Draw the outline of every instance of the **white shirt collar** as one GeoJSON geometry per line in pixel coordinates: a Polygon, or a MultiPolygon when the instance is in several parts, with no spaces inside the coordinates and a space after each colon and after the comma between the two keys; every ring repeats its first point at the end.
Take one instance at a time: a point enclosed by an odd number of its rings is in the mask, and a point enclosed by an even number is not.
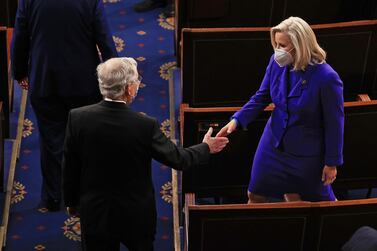
{"type": "Polygon", "coordinates": [[[121,100],[115,100],[105,97],[104,99],[105,101],[114,102],[127,104],[125,101],[121,100]]]}

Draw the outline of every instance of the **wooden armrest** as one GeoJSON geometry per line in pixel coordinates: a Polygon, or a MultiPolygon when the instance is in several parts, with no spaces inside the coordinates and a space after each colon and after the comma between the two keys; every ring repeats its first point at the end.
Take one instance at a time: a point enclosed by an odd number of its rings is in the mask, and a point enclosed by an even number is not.
{"type": "Polygon", "coordinates": [[[195,194],[193,193],[186,193],[185,196],[185,205],[187,206],[191,205],[195,205],[196,204],[195,201],[195,194]]]}
{"type": "Polygon", "coordinates": [[[248,204],[255,203],[268,203],[269,201],[267,197],[263,196],[248,192],[248,196],[249,200],[248,199],[248,204]]]}
{"type": "Polygon", "coordinates": [[[284,194],[284,201],[287,202],[291,202],[302,201],[301,198],[301,196],[299,194],[295,193],[288,193],[284,194]]]}
{"type": "Polygon", "coordinates": [[[371,101],[371,100],[368,94],[358,94],[357,97],[357,101],[363,101],[363,102],[367,101],[371,101]]]}

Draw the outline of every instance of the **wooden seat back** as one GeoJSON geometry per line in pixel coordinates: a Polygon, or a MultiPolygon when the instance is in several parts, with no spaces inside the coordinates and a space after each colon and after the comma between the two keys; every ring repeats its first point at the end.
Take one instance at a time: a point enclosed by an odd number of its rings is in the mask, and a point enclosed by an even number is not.
{"type": "Polygon", "coordinates": [[[296,251],[301,250],[310,251],[319,250],[323,251],[340,250],[342,246],[360,226],[367,225],[377,229],[377,199],[365,199],[361,200],[326,202],[288,202],[261,204],[235,205],[187,205],[186,210],[186,231],[186,250],[190,251],[231,250],[237,251],[256,250],[285,250],[296,251]]]}
{"type": "MultiPolygon", "coordinates": [[[[242,106],[258,90],[266,69],[269,60],[273,52],[271,45],[269,28],[214,28],[210,29],[183,29],[182,46],[182,103],[188,103],[190,107],[227,107],[242,106]]],[[[377,95],[377,45],[377,20],[372,21],[363,21],[316,25],[312,26],[316,34],[319,43],[327,52],[327,61],[340,76],[344,84],[344,96],[346,101],[355,101],[358,94],[366,93],[373,97],[377,95]]]]}

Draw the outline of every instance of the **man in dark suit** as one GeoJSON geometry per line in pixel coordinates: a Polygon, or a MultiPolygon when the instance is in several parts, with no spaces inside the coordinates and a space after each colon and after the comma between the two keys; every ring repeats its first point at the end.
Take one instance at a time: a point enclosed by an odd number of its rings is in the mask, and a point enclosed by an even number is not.
{"type": "Polygon", "coordinates": [[[105,99],[100,103],[71,110],[68,120],[64,150],[63,165],[63,183],[64,201],[70,215],[80,214],[81,219],[82,243],[84,250],[104,250],[108,251],[119,250],[120,243],[125,244],[130,251],[144,251],[153,250],[153,243],[156,225],[156,210],[151,170],[151,164],[152,158],[164,164],[180,170],[202,166],[208,162],[210,154],[221,151],[229,141],[226,137],[211,138],[212,127],[203,139],[203,143],[187,148],[182,148],[175,145],[160,131],[160,127],[155,119],[131,110],[128,106],[136,96],[140,82],[138,78],[136,61],[131,58],[113,58],[98,66],[97,71],[100,90],[105,99]]]}
{"type": "Polygon", "coordinates": [[[109,30],[101,0],[61,0],[57,1],[35,0],[20,0],[17,13],[12,45],[12,60],[13,76],[23,88],[30,89],[31,103],[36,115],[40,134],[41,166],[43,179],[42,190],[42,200],[47,208],[51,211],[59,211],[61,196],[61,163],[66,124],[69,110],[73,108],[95,103],[101,99],[95,74],[96,67],[100,62],[99,50],[104,60],[118,56],[109,30]]]}

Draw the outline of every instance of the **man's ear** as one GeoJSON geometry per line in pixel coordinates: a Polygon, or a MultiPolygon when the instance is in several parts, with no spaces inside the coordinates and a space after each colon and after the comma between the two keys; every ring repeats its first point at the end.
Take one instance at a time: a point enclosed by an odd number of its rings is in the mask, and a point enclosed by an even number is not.
{"type": "Polygon", "coordinates": [[[127,85],[126,89],[127,87],[126,92],[129,97],[130,96],[132,95],[131,90],[131,85],[129,85],[131,84],[127,85]]]}

